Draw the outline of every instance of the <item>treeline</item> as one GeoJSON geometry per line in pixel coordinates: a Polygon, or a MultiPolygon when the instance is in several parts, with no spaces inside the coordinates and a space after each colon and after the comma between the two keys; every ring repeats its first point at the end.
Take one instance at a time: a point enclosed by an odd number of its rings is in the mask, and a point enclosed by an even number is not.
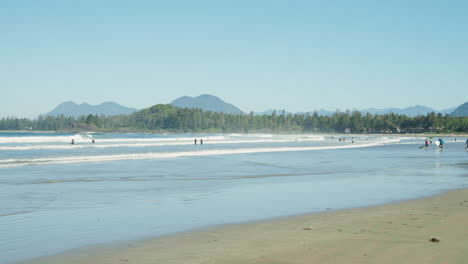
{"type": "Polygon", "coordinates": [[[336,112],[329,116],[318,115],[317,113],[309,114],[292,114],[283,112],[274,112],[269,115],[256,116],[252,113],[235,115],[206,111],[199,109],[179,108],[169,105],[156,105],[149,108],[127,115],[109,117],[105,116],[90,115],[77,118],[61,116],[40,117],[36,119],[16,118],[4,118],[0,120],[0,130],[30,130],[53,131],[79,131],[84,130],[107,131],[145,131],[168,132],[241,132],[245,133],[262,132],[311,132],[360,133],[408,133],[441,132],[445,133],[458,132],[468,132],[468,117],[453,117],[446,115],[431,113],[414,117],[395,114],[374,115],[369,113],[363,114],[357,111],[336,112]]]}

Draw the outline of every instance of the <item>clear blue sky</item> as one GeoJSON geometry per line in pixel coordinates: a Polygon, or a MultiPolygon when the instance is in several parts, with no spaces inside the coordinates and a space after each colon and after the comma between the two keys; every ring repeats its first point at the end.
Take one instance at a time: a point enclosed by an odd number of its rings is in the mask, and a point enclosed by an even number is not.
{"type": "Polygon", "coordinates": [[[374,107],[404,107],[419,104],[440,109],[456,106],[468,100],[468,1],[253,1],[83,1],[35,1],[2,0],[0,4],[0,116],[34,117],[50,110],[61,102],[70,100],[95,104],[107,101],[115,101],[126,106],[142,108],[159,103],[167,103],[180,96],[187,95],[193,96],[205,93],[216,95],[246,111],[262,111],[273,108],[294,111],[307,111],[323,108],[332,110],[374,107]]]}

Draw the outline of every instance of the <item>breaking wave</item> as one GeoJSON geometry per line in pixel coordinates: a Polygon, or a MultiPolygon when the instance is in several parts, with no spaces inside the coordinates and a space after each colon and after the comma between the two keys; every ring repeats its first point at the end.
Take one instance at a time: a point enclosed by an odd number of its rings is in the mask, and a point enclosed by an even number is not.
{"type": "MultiPolygon", "coordinates": [[[[169,138],[107,138],[97,139],[91,135],[85,134],[75,134],[77,135],[63,136],[39,136],[17,137],[0,137],[0,143],[54,143],[52,142],[61,143],[69,143],[73,138],[77,143],[84,142],[90,142],[93,138],[102,142],[143,142],[176,141],[192,141],[195,137],[169,138]]],[[[226,138],[222,136],[210,136],[204,138],[208,139],[215,140],[220,140],[226,138]]]]}
{"type": "Polygon", "coordinates": [[[323,150],[342,149],[357,148],[370,147],[399,142],[399,139],[388,140],[373,143],[333,146],[323,146],[301,147],[277,147],[255,148],[222,149],[185,151],[173,152],[160,152],[124,154],[102,155],[78,156],[54,157],[26,159],[10,159],[0,160],[0,167],[14,167],[30,165],[63,164],[81,163],[90,162],[103,162],[112,161],[131,160],[154,159],[162,159],[183,157],[204,156],[243,154],[277,152],[289,152],[304,151],[323,150]]]}
{"type": "MultiPolygon", "coordinates": [[[[167,146],[190,145],[194,144],[191,137],[189,142],[187,139],[176,140],[172,140],[173,142],[144,143],[131,143],[109,144],[78,144],[81,142],[74,141],[78,143],[73,145],[69,144],[63,145],[53,144],[55,145],[38,145],[16,146],[0,146],[0,150],[18,151],[23,150],[38,150],[43,149],[54,150],[65,149],[90,148],[105,148],[128,147],[150,147],[167,146]]],[[[213,138],[206,138],[204,142],[211,144],[232,144],[255,143],[279,143],[296,142],[319,141],[323,140],[323,137],[311,138],[289,139],[269,139],[247,140],[218,140],[212,137],[213,138]]],[[[104,141],[107,142],[113,142],[111,141],[104,141]]],[[[101,140],[98,142],[102,142],[101,140]]]]}

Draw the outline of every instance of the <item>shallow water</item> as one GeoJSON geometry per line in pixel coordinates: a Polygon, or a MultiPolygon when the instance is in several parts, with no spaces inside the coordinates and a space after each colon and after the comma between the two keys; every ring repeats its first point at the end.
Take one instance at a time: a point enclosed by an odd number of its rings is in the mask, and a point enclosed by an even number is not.
{"type": "Polygon", "coordinates": [[[218,224],[256,220],[302,213],[373,205],[426,196],[447,190],[466,187],[468,183],[468,153],[464,149],[464,142],[447,139],[444,151],[438,151],[435,146],[419,149],[424,140],[416,137],[347,137],[345,142],[338,141],[339,136],[309,135],[214,135],[88,134],[81,135],[50,133],[0,133],[0,263],[4,263],[56,253],[81,246],[138,239],[218,224]],[[204,138],[204,146],[199,145],[199,138],[204,138]],[[194,138],[198,138],[198,144],[194,146],[194,138]],[[75,145],[69,144],[73,137],[75,145]],[[97,143],[91,143],[93,137],[97,143]]]}

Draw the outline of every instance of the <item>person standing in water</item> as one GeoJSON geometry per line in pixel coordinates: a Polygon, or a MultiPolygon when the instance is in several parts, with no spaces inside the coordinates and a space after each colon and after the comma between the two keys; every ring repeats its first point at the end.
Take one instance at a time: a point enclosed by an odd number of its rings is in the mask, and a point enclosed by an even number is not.
{"type": "Polygon", "coordinates": [[[203,139],[200,139],[200,144],[203,145],[203,139]]]}
{"type": "Polygon", "coordinates": [[[425,145],[427,148],[429,143],[427,137],[425,140],[425,145]]]}
{"type": "Polygon", "coordinates": [[[71,144],[74,144],[75,142],[73,138],[71,141],[71,144]]]}
{"type": "Polygon", "coordinates": [[[465,149],[467,149],[468,147],[468,140],[467,138],[465,145],[465,149]]]}
{"type": "Polygon", "coordinates": [[[197,145],[197,139],[194,140],[194,145],[197,145]]]}
{"type": "Polygon", "coordinates": [[[93,138],[92,141],[93,145],[95,142],[95,140],[93,138]]]}
{"type": "Polygon", "coordinates": [[[439,147],[442,151],[443,147],[444,143],[445,143],[443,139],[441,138],[439,138],[439,147]]]}

